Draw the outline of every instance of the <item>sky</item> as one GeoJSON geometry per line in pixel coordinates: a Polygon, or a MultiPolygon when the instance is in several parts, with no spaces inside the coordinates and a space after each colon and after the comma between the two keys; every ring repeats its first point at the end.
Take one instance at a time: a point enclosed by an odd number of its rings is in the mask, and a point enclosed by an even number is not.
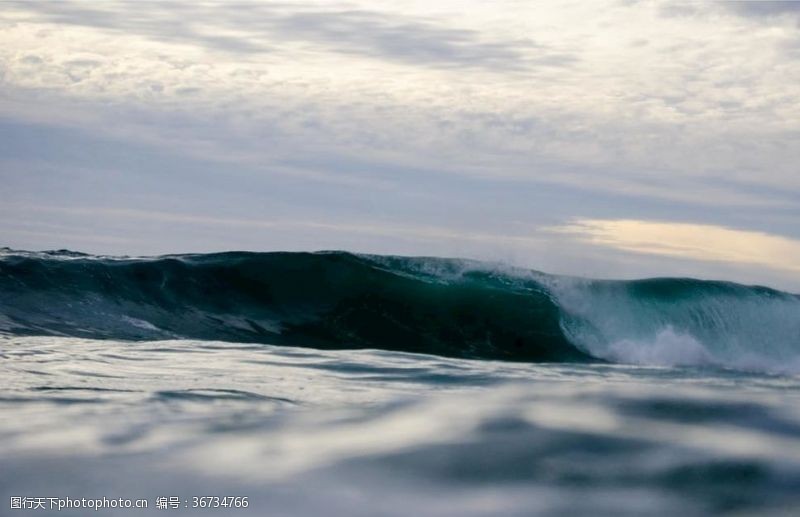
{"type": "Polygon", "coordinates": [[[0,246],[32,250],[64,248],[99,254],[146,255],[189,252],[346,249],[355,252],[476,258],[562,274],[609,278],[676,276],[725,279],[800,291],[800,2],[519,1],[179,2],[0,2],[0,246]]]}

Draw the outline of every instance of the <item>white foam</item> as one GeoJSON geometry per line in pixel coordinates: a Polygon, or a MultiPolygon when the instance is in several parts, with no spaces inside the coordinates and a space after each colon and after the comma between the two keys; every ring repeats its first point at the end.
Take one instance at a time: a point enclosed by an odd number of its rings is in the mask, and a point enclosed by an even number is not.
{"type": "MultiPolygon", "coordinates": [[[[562,328],[572,343],[593,356],[621,363],[658,366],[715,366],[747,371],[789,374],[800,374],[800,299],[785,293],[731,284],[685,280],[696,283],[681,297],[657,296],[631,291],[626,283],[594,281],[561,277],[554,277],[545,282],[562,310],[562,328]]],[[[663,279],[664,283],[678,280],[663,279]]]]}
{"type": "Polygon", "coordinates": [[[122,316],[122,320],[131,325],[138,328],[151,331],[155,331],[157,332],[161,330],[150,322],[136,318],[131,317],[127,316],[122,316]]]}
{"type": "Polygon", "coordinates": [[[653,339],[644,341],[640,340],[625,339],[612,343],[604,354],[604,359],[609,359],[618,362],[642,365],[669,366],[702,365],[713,364],[714,359],[707,349],[697,340],[690,335],[675,331],[671,326],[667,326],[656,334],[653,339]]]}

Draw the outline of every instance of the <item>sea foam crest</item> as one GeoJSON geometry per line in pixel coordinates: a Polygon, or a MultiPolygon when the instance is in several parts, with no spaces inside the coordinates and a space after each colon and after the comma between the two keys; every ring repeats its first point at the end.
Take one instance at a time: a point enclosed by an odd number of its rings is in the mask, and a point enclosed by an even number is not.
{"type": "Polygon", "coordinates": [[[703,281],[691,279],[654,279],[630,281],[602,281],[554,277],[548,284],[562,312],[562,327],[568,339],[579,348],[596,357],[618,362],[648,365],[711,365],[739,369],[786,373],[800,373],[800,297],[762,287],[754,287],[724,282],[703,281]]]}

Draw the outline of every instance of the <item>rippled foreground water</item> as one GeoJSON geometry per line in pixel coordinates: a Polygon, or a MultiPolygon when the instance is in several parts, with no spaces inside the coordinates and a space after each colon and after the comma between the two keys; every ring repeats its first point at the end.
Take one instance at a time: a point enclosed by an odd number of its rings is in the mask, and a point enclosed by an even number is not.
{"type": "Polygon", "coordinates": [[[0,489],[3,499],[1,514],[24,515],[469,515],[800,515],[800,377],[743,374],[730,371],[597,365],[543,365],[461,360],[382,351],[331,351],[203,341],[126,342],[44,337],[16,337],[0,339],[0,437],[0,489]],[[17,496],[147,498],[149,510],[11,510],[10,499],[17,496]],[[191,509],[182,503],[198,496],[247,496],[248,508],[191,509]],[[157,497],[180,497],[180,509],[156,509],[157,497]]]}

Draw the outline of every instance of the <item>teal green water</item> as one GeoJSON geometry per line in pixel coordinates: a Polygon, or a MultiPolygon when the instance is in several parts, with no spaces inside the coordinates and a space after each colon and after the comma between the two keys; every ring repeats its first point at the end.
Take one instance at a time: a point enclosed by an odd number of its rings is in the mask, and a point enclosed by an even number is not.
{"type": "Polygon", "coordinates": [[[466,260],[369,256],[337,252],[315,253],[229,253],[138,258],[95,257],[69,252],[33,253],[6,251],[0,260],[0,328],[10,335],[54,335],[131,340],[187,338],[329,348],[371,348],[458,357],[538,362],[610,361],[623,363],[712,365],[758,371],[800,371],[800,297],[767,288],[689,279],[654,279],[634,281],[600,281],[556,276],[466,260]]]}

